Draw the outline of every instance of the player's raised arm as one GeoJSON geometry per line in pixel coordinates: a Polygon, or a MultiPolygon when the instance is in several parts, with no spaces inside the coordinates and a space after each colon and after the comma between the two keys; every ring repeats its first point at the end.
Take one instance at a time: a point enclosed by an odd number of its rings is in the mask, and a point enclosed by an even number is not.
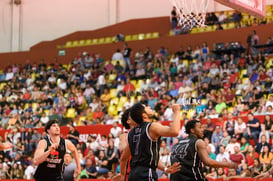
{"type": "Polygon", "coordinates": [[[180,106],[179,104],[175,104],[171,106],[173,111],[173,122],[169,125],[171,126],[166,126],[162,125],[159,123],[155,123],[151,124],[149,131],[151,136],[151,137],[155,139],[161,136],[170,137],[174,137],[178,136],[180,129],[181,124],[180,117],[180,106]]]}

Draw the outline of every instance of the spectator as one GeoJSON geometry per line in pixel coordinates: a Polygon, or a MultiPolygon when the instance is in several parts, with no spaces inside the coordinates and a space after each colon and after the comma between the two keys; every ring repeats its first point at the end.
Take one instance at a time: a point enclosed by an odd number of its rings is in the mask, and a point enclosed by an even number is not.
{"type": "Polygon", "coordinates": [[[269,146],[265,145],[260,153],[259,157],[261,164],[266,165],[264,166],[268,166],[270,163],[270,162],[273,158],[273,153],[271,153],[269,148],[270,148],[269,146]]]}
{"type": "Polygon", "coordinates": [[[261,140],[261,136],[264,135],[266,136],[266,142],[270,143],[269,142],[269,140],[272,134],[273,128],[273,123],[270,115],[265,115],[265,118],[262,124],[261,125],[261,132],[259,136],[259,140],[261,140]]]}
{"type": "Polygon", "coordinates": [[[249,143],[248,143],[246,138],[245,137],[241,137],[241,141],[240,152],[241,153],[245,155],[248,151],[249,143]]]}
{"type": "Polygon", "coordinates": [[[216,149],[215,147],[208,138],[205,137],[204,140],[206,144],[206,145],[210,147],[210,151],[213,153],[215,153],[216,149]]]}
{"type": "Polygon", "coordinates": [[[171,26],[173,31],[177,26],[178,22],[178,17],[180,16],[177,15],[177,11],[175,6],[173,6],[173,8],[171,12],[171,26]]]}
{"type": "Polygon", "coordinates": [[[46,124],[49,120],[48,116],[44,113],[43,113],[41,118],[40,119],[40,120],[42,124],[42,126],[45,126],[46,124]]]}
{"type": "Polygon", "coordinates": [[[97,83],[99,94],[100,95],[102,95],[106,86],[105,75],[105,73],[104,72],[100,72],[100,75],[98,76],[97,83]]]}
{"type": "Polygon", "coordinates": [[[228,120],[224,122],[224,125],[223,130],[229,132],[227,133],[231,136],[235,133],[234,129],[235,131],[235,120],[233,118],[232,114],[229,114],[228,116],[228,120]]]}
{"type": "Polygon", "coordinates": [[[226,102],[227,106],[231,107],[233,104],[234,101],[235,103],[235,95],[233,91],[232,91],[230,87],[229,89],[228,87],[227,92],[225,95],[226,102]]]}
{"type": "Polygon", "coordinates": [[[92,166],[95,166],[96,164],[96,157],[93,150],[91,149],[87,146],[87,147],[85,151],[84,161],[86,166],[86,164],[88,159],[91,159],[92,163],[92,166]]]}
{"type": "Polygon", "coordinates": [[[223,97],[219,97],[217,101],[217,103],[215,107],[216,111],[216,113],[221,114],[223,114],[224,111],[227,106],[225,102],[225,98],[223,97]]]}
{"type": "Polygon", "coordinates": [[[35,150],[36,150],[39,140],[40,142],[41,136],[41,135],[38,131],[38,129],[34,129],[34,131],[31,138],[30,143],[32,144],[32,148],[35,150]]]}
{"type": "Polygon", "coordinates": [[[91,136],[91,142],[87,141],[89,142],[89,149],[93,150],[93,151],[95,154],[95,156],[98,152],[100,148],[98,142],[96,140],[96,136],[92,135],[91,136]]]}
{"type": "Polygon", "coordinates": [[[258,142],[257,142],[260,132],[260,123],[258,119],[254,117],[252,113],[248,113],[248,120],[246,125],[247,127],[247,131],[245,131],[244,136],[245,137],[249,138],[250,137],[254,139],[254,140],[256,146],[258,142]]]}
{"type": "Polygon", "coordinates": [[[120,53],[120,49],[117,49],[115,53],[113,54],[112,59],[113,60],[117,60],[115,61],[119,60],[117,61],[124,60],[124,58],[121,52],[120,53]]]}
{"type": "Polygon", "coordinates": [[[27,167],[24,172],[24,179],[29,180],[33,179],[34,172],[35,170],[32,164],[31,163],[27,165],[27,167]]]}
{"type": "Polygon", "coordinates": [[[236,11],[232,14],[232,21],[236,23],[237,24],[235,25],[240,27],[240,25],[239,24],[242,19],[242,14],[240,12],[236,11]]]}
{"type": "MultiPolygon", "coordinates": [[[[167,167],[171,166],[170,159],[170,155],[169,151],[167,147],[165,147],[161,153],[160,158],[160,159],[164,165],[166,167],[167,167]]],[[[164,178],[165,177],[161,177],[164,176],[164,172],[160,171],[162,170],[157,169],[157,173],[160,178],[164,178]]]]}
{"type": "Polygon", "coordinates": [[[268,107],[269,106],[273,107],[273,95],[270,95],[268,101],[267,101],[265,106],[268,107]]]}
{"type": "Polygon", "coordinates": [[[226,147],[229,142],[230,142],[231,136],[230,137],[227,131],[224,131],[223,134],[223,136],[220,142],[220,144],[226,147]]]}
{"type": "Polygon", "coordinates": [[[110,102],[111,98],[112,98],[110,93],[108,89],[104,89],[103,91],[103,95],[102,93],[100,97],[101,102],[107,106],[107,108],[110,104],[110,102]]]}
{"type": "Polygon", "coordinates": [[[254,147],[251,145],[249,145],[248,148],[248,152],[246,154],[246,162],[248,166],[249,169],[253,169],[254,165],[254,160],[258,158],[259,156],[257,152],[255,152],[254,147]]]}
{"type": "Polygon", "coordinates": [[[131,60],[130,60],[132,49],[128,47],[128,44],[126,43],[125,42],[123,50],[124,64],[124,73],[127,69],[128,70],[130,71],[131,67],[131,60]]]}
{"type": "Polygon", "coordinates": [[[135,86],[130,82],[130,79],[128,79],[127,78],[126,83],[123,90],[125,94],[129,96],[133,94],[135,90],[135,86]]]}
{"type": "Polygon", "coordinates": [[[240,151],[240,145],[237,141],[237,139],[236,135],[232,135],[230,143],[227,144],[226,149],[225,151],[229,153],[230,154],[234,154],[234,148],[236,145],[239,149],[240,151]]]}
{"type": "Polygon", "coordinates": [[[240,176],[243,178],[251,177],[251,173],[248,168],[248,165],[246,163],[242,163],[244,164],[241,164],[241,169],[242,169],[240,173],[240,176]]]}
{"type": "Polygon", "coordinates": [[[218,154],[219,152],[220,144],[221,140],[223,137],[223,133],[220,127],[221,126],[216,126],[211,138],[211,142],[214,146],[216,148],[216,152],[214,153],[218,154]]]}
{"type": "Polygon", "coordinates": [[[239,116],[237,121],[235,121],[235,128],[234,126],[235,135],[239,135],[240,139],[241,138],[246,130],[246,125],[242,118],[240,117],[239,116]]]}
{"type": "Polygon", "coordinates": [[[108,169],[108,158],[106,156],[104,151],[100,150],[99,153],[98,157],[97,157],[96,161],[97,165],[96,163],[98,169],[97,170],[99,176],[108,174],[109,170],[108,169]]]}
{"type": "Polygon", "coordinates": [[[255,146],[255,150],[257,153],[261,153],[263,148],[266,146],[268,146],[270,149],[270,144],[266,141],[266,137],[267,136],[263,135],[262,134],[260,143],[254,145],[257,145],[255,146]]]}
{"type": "Polygon", "coordinates": [[[77,148],[77,144],[79,143],[79,133],[75,128],[73,124],[73,123],[69,125],[69,128],[70,130],[67,136],[68,141],[69,139],[77,148]]]}
{"type": "Polygon", "coordinates": [[[216,156],[216,161],[221,162],[223,162],[225,158],[228,162],[230,159],[229,160],[230,154],[229,153],[225,151],[225,146],[223,145],[221,145],[219,149],[219,152],[216,156]]]}
{"type": "Polygon", "coordinates": [[[258,45],[259,43],[259,37],[254,29],[252,32],[251,42],[252,50],[251,48],[252,54],[253,56],[257,56],[258,53],[256,48],[252,46],[258,45]]]}
{"type": "Polygon", "coordinates": [[[123,42],[124,40],[124,35],[120,33],[115,36],[115,40],[119,42],[123,42]]]}
{"type": "Polygon", "coordinates": [[[108,159],[108,163],[107,167],[110,172],[112,170],[114,173],[117,166],[119,156],[119,152],[117,148],[114,146],[114,142],[113,140],[109,140],[109,144],[106,150],[106,156],[108,159]]]}
{"type": "Polygon", "coordinates": [[[261,164],[259,159],[257,158],[255,159],[254,160],[254,166],[252,170],[252,176],[254,177],[261,174],[263,169],[263,168],[262,164],[261,164]]]}
{"type": "Polygon", "coordinates": [[[210,157],[211,159],[216,160],[216,154],[211,151],[211,147],[209,146],[207,146],[207,150],[209,155],[209,159],[210,157]]]}
{"type": "Polygon", "coordinates": [[[24,175],[24,172],[23,165],[14,163],[13,165],[12,174],[12,178],[17,179],[23,179],[24,175]]]}
{"type": "Polygon", "coordinates": [[[118,122],[114,122],[113,125],[114,126],[110,129],[110,133],[114,136],[112,137],[117,138],[118,134],[123,131],[121,129],[118,125],[118,122]]]}
{"type": "Polygon", "coordinates": [[[94,165],[95,165],[95,164],[92,159],[87,159],[86,162],[85,169],[89,179],[96,179],[98,174],[97,169],[94,165]]]}
{"type": "Polygon", "coordinates": [[[101,124],[104,116],[104,114],[101,107],[99,106],[98,106],[93,114],[93,121],[97,121],[96,124],[101,124]]]}
{"type": "MultiPolygon", "coordinates": [[[[245,158],[243,154],[241,153],[240,152],[240,147],[236,146],[234,146],[234,153],[230,154],[230,159],[231,161],[237,163],[235,164],[241,165],[242,162],[245,161],[245,158]]],[[[240,168],[237,168],[236,172],[239,173],[240,173],[240,169],[243,169],[239,167],[240,168]]]]}
{"type": "Polygon", "coordinates": [[[219,17],[218,18],[218,22],[221,23],[221,24],[226,22],[227,21],[227,17],[224,12],[225,11],[221,11],[219,17]]]}
{"type": "Polygon", "coordinates": [[[64,157],[64,165],[65,163],[63,177],[64,177],[64,181],[73,181],[74,179],[74,171],[76,168],[77,167],[75,162],[72,159],[72,155],[71,157],[70,153],[66,153],[64,157]]]}

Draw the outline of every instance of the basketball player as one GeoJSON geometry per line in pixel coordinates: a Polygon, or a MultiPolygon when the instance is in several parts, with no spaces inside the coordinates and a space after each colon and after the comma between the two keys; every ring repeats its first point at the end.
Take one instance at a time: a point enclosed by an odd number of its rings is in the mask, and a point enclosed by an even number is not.
{"type": "MultiPolygon", "coordinates": [[[[122,152],[126,147],[128,145],[127,138],[127,134],[125,133],[120,136],[123,136],[119,138],[121,139],[120,142],[119,149],[120,149],[122,153],[120,161],[120,166],[121,174],[119,174],[112,179],[115,181],[122,181],[127,180],[125,176],[128,172],[129,173],[127,169],[128,169],[127,165],[129,161],[130,156],[132,156],[129,153],[127,154],[122,152]]],[[[131,108],[128,108],[123,114],[121,120],[123,126],[127,129],[131,129],[137,125],[130,117],[130,114],[131,108]]],[[[174,173],[180,170],[180,166],[179,163],[176,163],[171,166],[167,168],[162,162],[163,161],[159,160],[157,168],[168,173],[174,173]]]]}
{"type": "Polygon", "coordinates": [[[270,178],[271,175],[272,177],[273,171],[273,165],[269,170],[269,171],[262,173],[259,175],[255,177],[255,181],[259,180],[258,179],[262,180],[266,178],[270,178]]]}
{"type": "Polygon", "coordinates": [[[230,162],[218,162],[212,159],[210,159],[207,150],[207,146],[202,139],[204,135],[203,134],[204,130],[201,122],[196,120],[192,120],[187,123],[185,127],[186,127],[186,132],[189,136],[183,139],[173,146],[172,150],[171,159],[171,163],[180,162],[181,166],[181,171],[175,173],[171,175],[170,180],[173,181],[183,180],[184,181],[207,181],[202,172],[202,161],[206,165],[215,168],[224,167],[233,168],[237,168],[237,164],[230,162]]]}
{"type": "Polygon", "coordinates": [[[4,142],[6,143],[0,143],[0,150],[4,150],[9,149],[13,147],[13,144],[8,142],[4,142]]]}
{"type": "MultiPolygon", "coordinates": [[[[122,115],[121,120],[121,122],[123,126],[126,129],[130,131],[130,129],[131,129],[137,125],[132,119],[131,120],[129,116],[130,114],[131,108],[127,108],[129,109],[126,109],[122,115]]],[[[127,144],[127,135],[129,135],[125,132],[121,134],[119,138],[120,140],[119,145],[119,149],[121,153],[125,148],[127,144]]]]}
{"type": "Polygon", "coordinates": [[[152,122],[153,111],[148,107],[140,103],[136,103],[131,109],[129,117],[138,125],[130,130],[127,137],[128,143],[124,149],[120,162],[121,172],[121,177],[124,178],[125,176],[125,169],[127,161],[131,155],[132,157],[130,162],[131,172],[130,170],[128,181],[139,181],[158,180],[156,170],[157,167],[162,170],[166,171],[175,172],[180,168],[178,163],[173,164],[170,168],[165,167],[164,165],[159,162],[159,150],[160,146],[159,144],[161,136],[170,137],[178,135],[180,130],[180,118],[179,120],[180,106],[178,105],[173,105],[172,107],[174,115],[174,120],[170,127],[161,125],[160,123],[152,122]]]}
{"type": "MultiPolygon", "coordinates": [[[[126,177],[130,170],[128,167],[130,155],[127,154],[128,157],[124,158],[124,152],[123,152],[126,147],[128,143],[127,142],[127,137],[128,133],[124,132],[119,137],[120,141],[119,142],[119,149],[121,154],[121,158],[123,158],[123,163],[124,161],[123,167],[120,167],[120,173],[122,173],[123,174],[118,174],[111,179],[114,181],[124,181],[128,179],[126,177]]],[[[129,130],[137,125],[136,124],[130,117],[129,118],[130,114],[131,108],[127,108],[122,115],[121,120],[121,124],[122,122],[123,127],[125,127],[125,129],[129,130]]]]}
{"type": "Polygon", "coordinates": [[[65,152],[70,151],[74,158],[76,162],[77,167],[74,172],[74,176],[77,178],[81,171],[80,161],[79,158],[78,153],[75,146],[71,142],[60,137],[60,128],[57,120],[51,120],[45,125],[45,130],[48,134],[43,139],[39,141],[37,148],[35,152],[33,162],[37,167],[35,171],[34,177],[36,181],[63,181],[64,161],[65,152]]]}

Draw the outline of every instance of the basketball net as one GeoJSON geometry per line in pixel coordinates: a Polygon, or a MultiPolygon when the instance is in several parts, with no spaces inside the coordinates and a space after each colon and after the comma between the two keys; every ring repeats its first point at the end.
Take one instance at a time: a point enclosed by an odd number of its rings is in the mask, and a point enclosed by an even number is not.
{"type": "Polygon", "coordinates": [[[179,17],[178,22],[182,29],[191,29],[195,27],[206,27],[205,22],[206,15],[209,3],[209,0],[170,0],[174,7],[175,5],[176,9],[176,12],[179,17]]]}

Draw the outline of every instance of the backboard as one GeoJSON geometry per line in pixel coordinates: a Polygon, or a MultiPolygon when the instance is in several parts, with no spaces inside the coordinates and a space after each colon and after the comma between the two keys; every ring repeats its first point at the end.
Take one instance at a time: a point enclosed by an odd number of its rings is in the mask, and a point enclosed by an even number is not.
{"type": "Polygon", "coordinates": [[[245,12],[246,13],[254,16],[258,18],[262,18],[265,17],[266,13],[266,0],[215,0],[215,1],[220,3],[224,5],[232,8],[241,12],[245,12]]]}

